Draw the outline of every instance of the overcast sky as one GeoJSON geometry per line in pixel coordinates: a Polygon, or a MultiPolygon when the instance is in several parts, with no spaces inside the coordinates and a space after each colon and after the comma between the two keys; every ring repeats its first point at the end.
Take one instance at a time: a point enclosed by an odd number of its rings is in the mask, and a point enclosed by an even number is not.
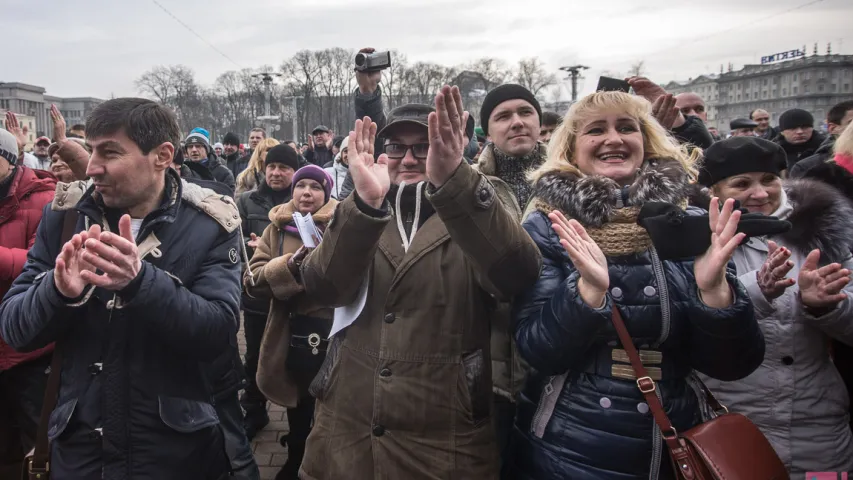
{"type": "MultiPolygon", "coordinates": [[[[633,61],[645,60],[649,76],[660,83],[719,71],[721,64],[758,63],[761,56],[807,46],[809,55],[818,41],[822,55],[831,41],[834,53],[853,53],[853,35],[850,28],[853,11],[852,0],[824,0],[792,12],[779,14],[811,0],[610,0],[606,1],[550,0],[156,0],[242,67],[275,66],[298,50],[332,47],[357,48],[365,46],[397,49],[407,54],[410,61],[429,61],[451,65],[490,55],[512,63],[523,57],[538,56],[551,68],[579,63],[590,66],[584,90],[593,90],[600,70],[627,71],[633,61]]],[[[0,81],[19,81],[46,87],[49,94],[61,96],[92,96],[104,98],[137,94],[133,81],[154,65],[184,64],[194,70],[199,81],[208,85],[223,71],[239,68],[179,24],[151,0],[0,0],[6,43],[0,71],[0,81]]]]}

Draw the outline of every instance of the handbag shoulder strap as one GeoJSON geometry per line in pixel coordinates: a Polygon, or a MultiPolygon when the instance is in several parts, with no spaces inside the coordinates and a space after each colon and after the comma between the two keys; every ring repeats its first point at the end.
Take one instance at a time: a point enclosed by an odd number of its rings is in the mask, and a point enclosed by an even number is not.
{"type": "Polygon", "coordinates": [[[661,431],[664,439],[671,448],[678,448],[678,434],[669,419],[656,393],[656,384],[650,376],[642,362],[621,315],[615,303],[612,308],[612,321],[623,348],[627,354],[636,377],[636,384],[643,395],[652,413],[656,423],[661,431]]]}
{"type": "MultiPolygon", "coordinates": [[[[29,468],[30,472],[49,472],[49,465],[50,455],[48,437],[48,427],[50,416],[57,404],[60,385],[60,376],[62,365],[62,350],[59,342],[55,342],[48,380],[44,396],[42,409],[36,436],[36,443],[32,459],[29,468]]],[[[75,233],[77,221],[80,215],[74,208],[65,212],[60,243],[60,248],[72,238],[75,233]]]]}

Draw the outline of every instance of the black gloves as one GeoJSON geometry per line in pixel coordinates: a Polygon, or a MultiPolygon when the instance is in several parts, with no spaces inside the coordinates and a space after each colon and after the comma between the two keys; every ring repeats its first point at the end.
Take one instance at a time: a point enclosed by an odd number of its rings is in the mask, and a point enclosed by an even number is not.
{"type": "MultiPolygon", "coordinates": [[[[657,202],[645,203],[639,214],[637,223],[647,230],[660,258],[666,260],[688,258],[700,256],[709,248],[711,240],[711,230],[709,224],[709,215],[690,215],[680,208],[672,204],[657,202]]],[[[746,238],[757,236],[774,235],[788,231],[791,227],[790,223],[771,216],[743,212],[737,231],[746,234],[746,238]]]]}

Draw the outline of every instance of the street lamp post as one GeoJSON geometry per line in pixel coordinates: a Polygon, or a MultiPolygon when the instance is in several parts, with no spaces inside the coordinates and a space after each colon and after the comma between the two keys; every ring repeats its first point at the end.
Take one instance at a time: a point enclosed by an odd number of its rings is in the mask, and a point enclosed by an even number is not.
{"type": "Polygon", "coordinates": [[[582,65],[576,65],[572,66],[568,66],[560,67],[559,70],[564,71],[568,73],[570,77],[572,89],[572,103],[576,102],[577,98],[577,79],[582,78],[580,75],[582,70],[590,69],[590,67],[582,65]]]}
{"type": "Polygon", "coordinates": [[[279,77],[283,74],[272,72],[263,72],[252,75],[253,77],[262,79],[265,89],[265,114],[257,118],[258,121],[264,122],[265,128],[267,132],[272,132],[272,122],[279,118],[276,116],[271,115],[271,86],[273,81],[273,77],[279,77]]]}

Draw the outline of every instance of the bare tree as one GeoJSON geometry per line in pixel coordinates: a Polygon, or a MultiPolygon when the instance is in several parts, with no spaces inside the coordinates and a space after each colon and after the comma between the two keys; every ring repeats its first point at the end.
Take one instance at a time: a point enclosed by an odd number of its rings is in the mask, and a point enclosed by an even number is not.
{"type": "Polygon", "coordinates": [[[646,71],[646,66],[644,60],[640,60],[632,64],[628,72],[629,76],[644,76],[646,71]]]}
{"type": "Polygon", "coordinates": [[[515,81],[532,92],[534,96],[538,96],[544,89],[557,83],[557,78],[555,74],[547,71],[541,61],[536,57],[532,57],[525,59],[521,59],[518,64],[515,74],[515,81]]]}
{"type": "Polygon", "coordinates": [[[195,110],[200,104],[201,87],[196,83],[193,71],[184,65],[167,66],[158,66],[143,74],[136,82],[137,89],[144,95],[152,97],[158,101],[171,107],[175,110],[181,128],[186,131],[193,127],[188,126],[197,120],[195,110]]]}
{"type": "Polygon", "coordinates": [[[408,69],[408,60],[405,54],[400,53],[396,50],[391,50],[391,66],[387,69],[382,71],[382,79],[383,93],[387,99],[387,106],[390,110],[404,103],[402,98],[406,92],[406,85],[405,76],[408,69]]]}

